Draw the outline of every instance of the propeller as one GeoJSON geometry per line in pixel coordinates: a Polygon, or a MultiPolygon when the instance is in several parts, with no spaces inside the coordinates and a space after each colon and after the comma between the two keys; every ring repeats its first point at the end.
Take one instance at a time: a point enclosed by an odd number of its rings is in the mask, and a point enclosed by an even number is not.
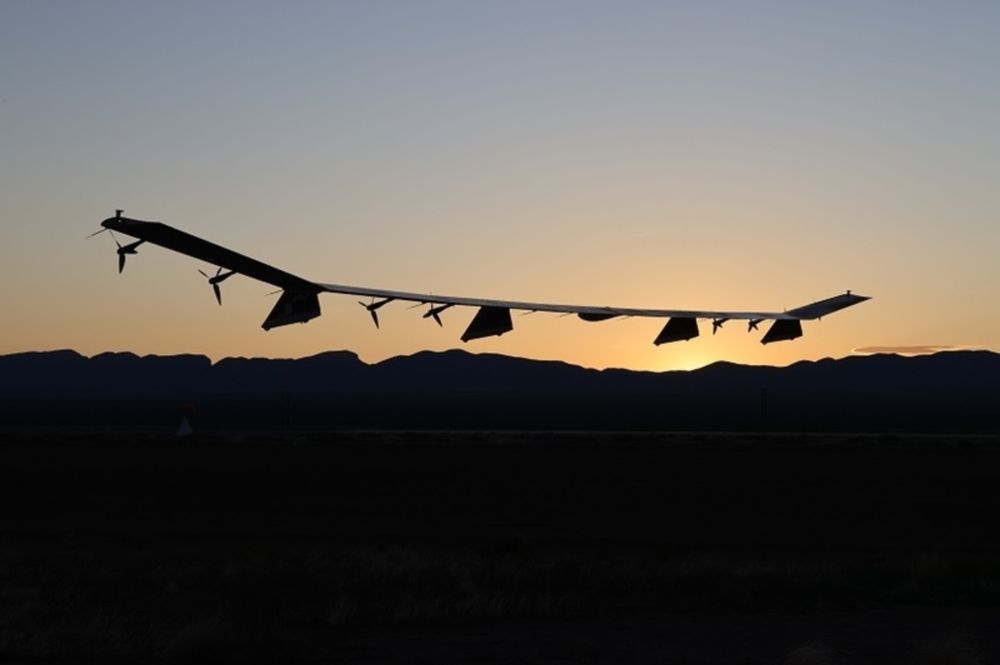
{"type": "Polygon", "coordinates": [[[126,256],[130,254],[137,254],[137,248],[146,241],[143,239],[127,244],[123,246],[112,233],[112,238],[117,246],[118,264],[118,271],[120,275],[123,271],[126,263],[126,256]]]}
{"type": "Polygon", "coordinates": [[[728,318],[718,318],[712,320],[712,334],[715,335],[718,329],[722,327],[724,323],[728,321],[728,318]]]}
{"type": "MultiPolygon", "coordinates": [[[[131,254],[137,254],[137,248],[145,242],[145,238],[122,246],[109,225],[104,227],[86,236],[85,239],[89,239],[102,233],[106,232],[110,232],[111,236],[117,247],[118,263],[118,271],[120,275],[123,271],[126,263],[126,255],[131,254]]],[[[124,210],[116,209],[116,219],[119,221],[124,210]]],[[[104,223],[109,223],[106,219],[104,223]]]]}
{"type": "Polygon", "coordinates": [[[454,305],[454,303],[448,303],[443,305],[433,306],[424,314],[422,318],[432,318],[438,325],[444,327],[440,317],[440,313],[454,305]]]}
{"type": "MultiPolygon", "coordinates": [[[[118,271],[120,275],[123,271],[126,263],[126,255],[131,254],[137,254],[137,248],[145,242],[145,239],[141,239],[123,246],[118,240],[110,227],[104,227],[86,236],[85,239],[89,239],[105,232],[110,232],[111,236],[117,247],[118,263],[118,271]]],[[[116,210],[116,217],[120,219],[123,210],[116,210]]]]}
{"type": "Polygon", "coordinates": [[[748,322],[748,332],[758,329],[758,325],[763,319],[750,319],[748,322]]]}
{"type": "Polygon", "coordinates": [[[223,273],[223,268],[219,267],[215,275],[211,276],[200,269],[197,271],[206,278],[211,285],[217,301],[220,306],[222,305],[221,289],[219,284],[235,274],[235,271],[231,271],[223,273]]]}
{"type": "Polygon", "coordinates": [[[380,301],[375,301],[374,296],[370,304],[360,301],[358,301],[360,305],[366,309],[370,314],[377,330],[379,327],[379,321],[377,313],[377,310],[383,306],[394,300],[394,298],[386,298],[380,301]]]}

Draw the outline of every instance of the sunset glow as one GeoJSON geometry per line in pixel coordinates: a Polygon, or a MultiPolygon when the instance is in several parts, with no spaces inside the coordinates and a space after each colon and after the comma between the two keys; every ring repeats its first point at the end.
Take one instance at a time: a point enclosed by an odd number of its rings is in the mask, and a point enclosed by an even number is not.
{"type": "Polygon", "coordinates": [[[290,357],[348,348],[370,363],[394,355],[453,348],[564,361],[597,368],[692,369],[718,360],[771,365],[850,354],[860,347],[969,346],[1000,350],[996,248],[1000,246],[1000,137],[995,126],[1000,113],[1000,8],[995,5],[836,4],[496,3],[331,3],[284,5],[229,3],[52,3],[8,3],[1,12],[0,168],[2,353],[48,349],[290,357]],[[485,297],[646,307],[782,310],[854,289],[874,300],[804,326],[804,338],[763,347],[739,320],[685,343],[652,346],[663,321],[628,319],[594,323],[542,314],[515,316],[512,334],[463,344],[458,338],[474,311],[456,308],[445,313],[443,329],[396,302],[381,310],[379,331],[353,297],[321,296],[321,319],[264,333],[259,327],[274,301],[268,286],[237,276],[225,283],[223,308],[196,271],[216,269],[154,247],[144,247],[119,277],[111,237],[83,238],[118,207],[139,219],[160,220],[315,281],[485,297]]]}

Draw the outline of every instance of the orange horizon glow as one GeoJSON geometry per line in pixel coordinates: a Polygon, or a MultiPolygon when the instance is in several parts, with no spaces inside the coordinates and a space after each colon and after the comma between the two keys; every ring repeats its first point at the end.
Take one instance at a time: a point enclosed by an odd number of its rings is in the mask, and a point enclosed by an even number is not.
{"type": "Polygon", "coordinates": [[[1000,347],[997,167],[1000,163],[1000,88],[992,65],[1000,59],[1000,7],[802,6],[774,7],[596,3],[474,4],[445,1],[428,5],[341,3],[238,9],[229,6],[13,3],[0,24],[0,56],[12,66],[0,94],[0,203],[1,353],[68,347],[89,355],[109,350],[210,356],[304,357],[332,349],[351,349],[367,362],[428,350],[451,349],[563,361],[592,368],[689,369],[717,361],[776,366],[849,354],[861,347],[1000,347]],[[652,346],[663,320],[615,319],[597,324],[540,314],[514,317],[513,333],[463,344],[458,339],[474,312],[458,308],[445,312],[443,329],[396,302],[381,310],[378,332],[354,297],[322,296],[322,318],[265,333],[259,327],[273,303],[269,286],[236,276],[225,282],[222,308],[196,270],[216,269],[156,247],[143,246],[119,277],[109,234],[82,240],[118,207],[136,219],[158,220],[314,281],[502,299],[662,308],[782,311],[850,290],[874,299],[803,326],[803,338],[764,346],[737,321],[688,342],[652,346]]]}

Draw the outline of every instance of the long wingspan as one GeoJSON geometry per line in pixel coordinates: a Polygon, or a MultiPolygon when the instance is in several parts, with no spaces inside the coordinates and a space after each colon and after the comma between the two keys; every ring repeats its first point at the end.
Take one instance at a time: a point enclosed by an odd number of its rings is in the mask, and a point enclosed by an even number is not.
{"type": "Polygon", "coordinates": [[[815,319],[869,299],[849,292],[783,312],[690,310],[543,303],[428,294],[375,288],[313,282],[159,222],[142,221],[121,216],[121,210],[100,224],[105,229],[137,238],[141,242],[119,247],[120,267],[124,268],[124,253],[134,254],[139,244],[147,242],[217,265],[221,271],[209,279],[221,304],[218,283],[233,274],[240,274],[279,287],[283,293],[262,326],[266,329],[297,322],[305,322],[320,315],[318,294],[324,292],[373,298],[372,303],[365,306],[378,326],[377,309],[395,300],[428,305],[428,311],[423,316],[441,323],[439,315],[445,309],[456,306],[479,307],[478,311],[462,337],[462,341],[502,334],[513,329],[510,310],[575,314],[584,321],[602,321],[617,317],[645,317],[670,319],[655,340],[655,345],[698,337],[697,319],[707,319],[713,322],[713,333],[727,320],[749,321],[748,330],[756,329],[760,321],[775,321],[762,339],[762,343],[796,338],[802,335],[800,321],[815,319]]]}

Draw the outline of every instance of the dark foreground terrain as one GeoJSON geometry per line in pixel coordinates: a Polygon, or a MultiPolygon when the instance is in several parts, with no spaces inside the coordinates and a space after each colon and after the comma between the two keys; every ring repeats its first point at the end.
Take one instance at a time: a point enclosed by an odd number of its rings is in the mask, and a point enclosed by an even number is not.
{"type": "Polygon", "coordinates": [[[989,663],[1000,657],[1000,441],[995,437],[859,435],[447,433],[212,433],[179,440],[153,430],[0,430],[0,662],[659,663],[989,663]]]}

